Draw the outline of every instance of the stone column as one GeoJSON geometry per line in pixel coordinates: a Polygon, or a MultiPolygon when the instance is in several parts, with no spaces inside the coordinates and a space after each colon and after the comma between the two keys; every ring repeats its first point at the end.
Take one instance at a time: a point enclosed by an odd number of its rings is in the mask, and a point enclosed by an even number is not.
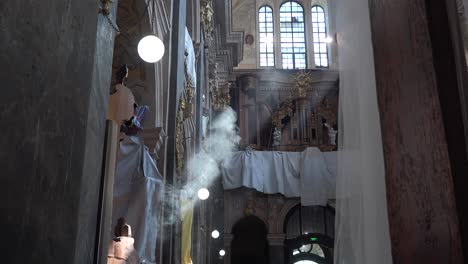
{"type": "MultiPolygon", "coordinates": [[[[440,76],[438,70],[441,65],[437,60],[437,46],[447,38],[435,38],[431,40],[431,31],[442,25],[430,25],[430,21],[443,13],[443,8],[429,9],[436,1],[379,0],[369,0],[370,18],[374,51],[375,74],[381,125],[385,164],[388,211],[394,263],[464,263],[461,248],[459,226],[454,195],[453,176],[447,144],[447,135],[444,130],[443,109],[440,103],[441,98],[437,91],[451,89],[451,85],[440,76]],[[402,234],[409,239],[401,239],[402,234]]],[[[451,56],[450,49],[443,49],[443,56],[451,56]]]]}
{"type": "Polygon", "coordinates": [[[257,135],[257,122],[256,99],[256,77],[252,75],[244,75],[240,76],[238,82],[241,93],[240,97],[240,124],[242,143],[241,141],[242,146],[247,146],[253,144],[258,144],[257,135]]]}
{"type": "Polygon", "coordinates": [[[269,258],[270,264],[283,264],[284,262],[284,242],[286,235],[281,233],[277,234],[269,234],[268,233],[267,238],[269,245],[269,258]]]}
{"type": "MultiPolygon", "coordinates": [[[[98,2],[92,0],[74,1],[48,1],[46,5],[28,1],[2,0],[0,10],[0,59],[3,63],[0,72],[3,87],[0,99],[0,116],[2,131],[0,142],[1,186],[6,186],[0,195],[0,199],[3,203],[0,224],[3,228],[3,236],[9,238],[3,243],[8,250],[2,251],[2,263],[97,263],[95,256],[99,198],[102,170],[107,102],[111,80],[111,70],[115,31],[104,16],[98,13],[98,2]]],[[[115,19],[116,2],[111,5],[111,18],[115,19]]]]}
{"type": "Polygon", "coordinates": [[[233,235],[229,233],[225,233],[224,236],[224,249],[226,253],[224,257],[224,264],[230,264],[231,262],[231,245],[233,237],[233,235]]]}
{"type": "MultiPolygon", "coordinates": [[[[169,85],[168,107],[167,122],[167,143],[165,144],[166,158],[165,170],[163,175],[166,183],[177,187],[178,183],[176,163],[176,145],[177,123],[177,117],[179,106],[179,99],[184,88],[184,61],[185,39],[186,11],[186,0],[173,1],[172,15],[171,54],[169,85]]],[[[180,263],[181,249],[181,222],[178,216],[178,210],[176,205],[179,205],[179,196],[174,192],[164,197],[166,202],[175,206],[163,212],[163,217],[173,217],[176,219],[172,225],[162,229],[161,235],[162,247],[162,258],[161,262],[169,264],[180,263]]]]}

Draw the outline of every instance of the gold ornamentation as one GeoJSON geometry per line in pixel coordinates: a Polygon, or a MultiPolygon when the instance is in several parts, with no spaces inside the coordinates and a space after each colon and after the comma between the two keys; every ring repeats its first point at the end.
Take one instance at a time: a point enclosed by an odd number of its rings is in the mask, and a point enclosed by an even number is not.
{"type": "Polygon", "coordinates": [[[209,38],[211,38],[212,32],[214,28],[213,23],[214,25],[213,18],[214,12],[212,2],[212,0],[201,0],[200,4],[201,8],[201,15],[202,23],[204,28],[205,36],[209,38]]]}
{"type": "Polygon", "coordinates": [[[195,87],[191,78],[187,75],[186,76],[185,98],[185,113],[184,111],[185,115],[184,114],[185,119],[190,118],[192,117],[193,113],[193,99],[195,95],[195,87]]]}
{"type": "Polygon", "coordinates": [[[110,4],[114,1],[108,0],[102,0],[102,3],[103,5],[100,11],[101,11],[102,14],[106,16],[110,15],[110,4]]]}
{"type": "Polygon", "coordinates": [[[184,137],[185,139],[183,125],[185,108],[186,106],[182,96],[179,100],[179,106],[178,113],[176,119],[176,166],[178,174],[181,175],[184,164],[185,149],[184,144],[184,137]]]}
{"type": "Polygon", "coordinates": [[[287,116],[288,116],[292,117],[294,106],[294,104],[291,97],[289,97],[284,101],[282,102],[278,110],[272,114],[272,122],[274,126],[280,129],[282,128],[282,120],[287,116]]]}
{"type": "Polygon", "coordinates": [[[231,99],[230,94],[230,85],[229,83],[224,87],[220,87],[216,89],[212,92],[213,102],[213,107],[215,111],[222,111],[226,109],[230,104],[231,99]]]}
{"type": "Polygon", "coordinates": [[[310,74],[310,72],[308,72],[301,70],[293,77],[295,81],[294,88],[293,86],[292,91],[295,97],[300,98],[305,98],[307,95],[307,90],[312,87],[312,78],[310,74]]]}

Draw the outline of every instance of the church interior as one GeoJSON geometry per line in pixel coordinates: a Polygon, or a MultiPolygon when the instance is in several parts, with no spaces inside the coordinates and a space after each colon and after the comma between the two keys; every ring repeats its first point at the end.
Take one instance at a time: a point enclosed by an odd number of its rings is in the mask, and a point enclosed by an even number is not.
{"type": "Polygon", "coordinates": [[[218,264],[468,264],[468,29],[468,0],[50,0],[46,1],[2,0],[0,4],[0,78],[5,85],[0,98],[0,148],[2,217],[3,235],[1,263],[218,264]]]}

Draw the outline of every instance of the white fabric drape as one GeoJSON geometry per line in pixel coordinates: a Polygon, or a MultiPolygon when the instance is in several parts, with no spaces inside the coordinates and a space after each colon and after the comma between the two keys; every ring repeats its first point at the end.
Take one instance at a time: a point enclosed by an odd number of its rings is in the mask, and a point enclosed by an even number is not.
{"type": "Polygon", "coordinates": [[[223,163],[221,167],[224,189],[231,189],[238,188],[242,186],[255,189],[260,192],[269,194],[280,193],[288,197],[300,197],[302,206],[319,205],[326,205],[328,200],[335,198],[336,166],[337,161],[336,152],[322,152],[317,148],[307,148],[304,152],[297,152],[261,151],[247,151],[237,152],[233,154],[228,163],[223,163]]]}
{"type": "Polygon", "coordinates": [[[391,264],[392,260],[387,211],[384,164],[380,125],[376,92],[368,0],[336,0],[336,10],[340,75],[339,144],[338,160],[336,224],[335,247],[335,264],[391,264]]]}
{"type": "Polygon", "coordinates": [[[112,219],[112,228],[116,225],[118,218],[124,217],[132,229],[132,233],[135,240],[135,247],[143,263],[155,263],[155,251],[157,238],[159,214],[162,198],[162,193],[163,189],[162,178],[156,166],[147,149],[139,137],[129,136],[124,139],[120,144],[117,167],[115,176],[112,219]]]}

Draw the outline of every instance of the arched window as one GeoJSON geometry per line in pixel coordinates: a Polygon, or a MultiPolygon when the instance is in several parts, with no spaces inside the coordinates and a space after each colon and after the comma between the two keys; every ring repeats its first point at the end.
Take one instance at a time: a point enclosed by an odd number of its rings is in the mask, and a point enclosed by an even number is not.
{"type": "Polygon", "coordinates": [[[274,31],[273,14],[272,9],[268,6],[263,6],[258,10],[259,31],[260,35],[259,40],[260,44],[259,51],[260,57],[259,59],[261,67],[272,67],[275,65],[274,54],[274,31]]]}
{"type": "Polygon", "coordinates": [[[280,10],[280,33],[281,47],[282,69],[306,69],[306,47],[305,38],[304,15],[303,9],[301,5],[295,2],[290,1],[281,5],[280,10]]]}
{"type": "Polygon", "coordinates": [[[312,27],[313,33],[314,55],[315,63],[316,67],[329,67],[328,56],[328,50],[326,38],[327,38],[326,19],[324,10],[321,6],[315,5],[312,8],[312,27]]]}

